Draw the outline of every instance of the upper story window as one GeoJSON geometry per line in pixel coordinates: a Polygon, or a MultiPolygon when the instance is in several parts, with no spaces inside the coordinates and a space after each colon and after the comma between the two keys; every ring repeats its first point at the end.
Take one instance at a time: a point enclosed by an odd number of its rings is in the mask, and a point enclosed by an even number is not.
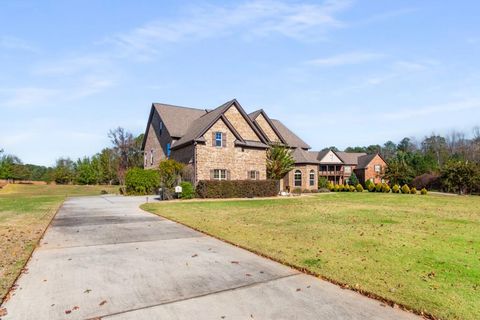
{"type": "Polygon", "coordinates": [[[252,170],[251,172],[250,170],[248,176],[250,180],[259,180],[259,171],[252,170]]]}
{"type": "Polygon", "coordinates": [[[214,169],[212,173],[212,178],[215,180],[227,180],[227,170],[225,169],[214,169]]]}
{"type": "Polygon", "coordinates": [[[302,174],[300,170],[296,170],[294,174],[294,186],[297,187],[301,187],[302,185],[302,174]]]}
{"type": "Polygon", "coordinates": [[[169,143],[167,143],[166,148],[166,156],[169,157],[170,157],[171,151],[171,144],[169,143]]]}
{"type": "Polygon", "coordinates": [[[381,171],[381,165],[376,165],[374,166],[374,170],[376,173],[380,173],[381,171]]]}
{"type": "Polygon", "coordinates": [[[153,165],[153,161],[154,157],[153,154],[154,152],[152,148],[150,151],[150,165],[153,165]]]}
{"type": "Polygon", "coordinates": [[[344,171],[346,174],[350,174],[352,171],[352,167],[350,166],[344,166],[344,171]]]}
{"type": "Polygon", "coordinates": [[[163,122],[161,121],[159,121],[159,135],[161,135],[163,130],[163,122]]]}
{"type": "Polygon", "coordinates": [[[213,135],[213,145],[217,147],[225,147],[225,137],[224,133],[220,132],[214,132],[213,135]]]}
{"type": "Polygon", "coordinates": [[[146,167],[148,163],[147,160],[147,155],[145,152],[144,157],[144,167],[146,167]]]}
{"type": "Polygon", "coordinates": [[[314,186],[315,184],[315,171],[312,169],[309,174],[309,184],[310,186],[314,186]]]}

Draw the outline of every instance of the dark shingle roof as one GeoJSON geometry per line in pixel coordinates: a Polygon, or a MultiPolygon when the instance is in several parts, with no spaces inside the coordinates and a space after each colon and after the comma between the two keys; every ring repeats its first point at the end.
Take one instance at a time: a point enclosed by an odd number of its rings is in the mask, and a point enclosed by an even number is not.
{"type": "Polygon", "coordinates": [[[161,117],[163,124],[166,128],[172,137],[179,138],[186,134],[187,130],[194,121],[206,114],[206,112],[204,109],[200,109],[185,107],[171,105],[159,103],[154,103],[153,106],[161,117]]]}
{"type": "Polygon", "coordinates": [[[361,153],[345,152],[341,152],[339,151],[335,153],[339,156],[339,157],[345,164],[352,165],[357,165],[359,157],[367,155],[366,153],[361,153]]]}
{"type": "Polygon", "coordinates": [[[361,156],[358,159],[358,164],[357,169],[363,169],[367,167],[369,163],[374,159],[377,154],[369,154],[361,156]]]}
{"type": "Polygon", "coordinates": [[[320,164],[318,156],[319,152],[307,151],[300,148],[295,148],[292,153],[292,155],[295,161],[295,163],[300,164],[300,163],[305,164],[305,163],[312,164],[320,164]]]}
{"type": "Polygon", "coordinates": [[[289,147],[295,148],[310,149],[311,147],[300,138],[283,124],[283,123],[278,120],[274,119],[271,119],[271,120],[273,124],[279,132],[284,139],[286,143],[289,147]]]}

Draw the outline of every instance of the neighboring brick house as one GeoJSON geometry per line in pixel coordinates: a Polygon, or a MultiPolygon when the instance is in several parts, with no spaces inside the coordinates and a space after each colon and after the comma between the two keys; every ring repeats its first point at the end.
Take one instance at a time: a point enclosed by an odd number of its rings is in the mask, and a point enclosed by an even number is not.
{"type": "MultiPolygon", "coordinates": [[[[293,149],[292,153],[295,160],[295,168],[281,182],[281,189],[301,188],[306,189],[317,189],[319,174],[337,183],[343,183],[359,165],[359,159],[366,154],[338,153],[329,150],[320,152],[308,151],[311,147],[278,120],[272,119],[262,109],[247,114],[235,98],[212,110],[185,107],[156,103],[152,104],[142,147],[144,154],[144,168],[156,168],[163,159],[170,158],[186,164],[192,183],[208,179],[227,180],[266,179],[266,151],[270,145],[279,143],[293,149]]],[[[370,178],[369,163],[362,163],[362,174],[370,178]]]]}
{"type": "Polygon", "coordinates": [[[370,154],[368,155],[363,155],[358,158],[358,165],[354,171],[360,182],[364,183],[369,180],[375,183],[383,183],[383,175],[385,171],[387,165],[384,159],[378,154],[370,154]]]}

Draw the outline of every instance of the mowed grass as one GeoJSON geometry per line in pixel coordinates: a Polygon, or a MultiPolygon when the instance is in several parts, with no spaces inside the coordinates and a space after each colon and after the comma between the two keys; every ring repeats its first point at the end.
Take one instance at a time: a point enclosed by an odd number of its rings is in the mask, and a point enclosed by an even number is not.
{"type": "Polygon", "coordinates": [[[420,312],[425,312],[443,319],[480,319],[480,197],[429,195],[408,195],[364,193],[336,193],[286,199],[224,201],[206,201],[145,204],[142,208],[193,227],[246,248],[360,290],[374,294],[420,312]]]}
{"type": "Polygon", "coordinates": [[[25,264],[38,241],[57,210],[67,196],[100,195],[101,189],[111,193],[117,192],[119,186],[82,186],[40,185],[27,185],[13,184],[0,189],[0,303],[25,264]]]}

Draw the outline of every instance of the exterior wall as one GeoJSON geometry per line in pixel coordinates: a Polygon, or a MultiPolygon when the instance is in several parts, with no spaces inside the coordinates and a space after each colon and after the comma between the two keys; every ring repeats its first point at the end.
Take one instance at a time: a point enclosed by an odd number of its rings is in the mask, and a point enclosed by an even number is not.
{"type": "Polygon", "coordinates": [[[294,175],[296,170],[300,170],[302,173],[302,185],[300,188],[303,190],[307,189],[308,190],[314,190],[318,189],[318,165],[310,164],[297,164],[295,168],[287,174],[283,180],[284,188],[286,190],[288,186],[291,192],[294,188],[299,188],[294,185],[294,175]],[[309,175],[311,170],[314,170],[314,185],[312,186],[309,185],[309,175]]]}
{"type": "Polygon", "coordinates": [[[261,114],[255,119],[257,123],[266,135],[269,140],[273,142],[280,142],[280,140],[279,138],[272,128],[263,115],[264,114],[261,114]]]}
{"type": "MultiPolygon", "coordinates": [[[[261,181],[266,179],[266,150],[260,149],[252,149],[237,147],[234,146],[235,137],[222,120],[220,118],[204,135],[206,143],[196,145],[195,159],[196,171],[196,183],[200,180],[210,180],[211,170],[218,169],[224,169],[229,170],[231,180],[248,180],[247,171],[259,171],[261,181]],[[226,147],[217,147],[212,145],[212,136],[213,132],[223,132],[226,136],[226,147]]],[[[238,129],[237,123],[231,123],[238,129]]]]}
{"type": "Polygon", "coordinates": [[[157,168],[161,160],[166,159],[166,147],[167,143],[172,143],[172,138],[164,125],[160,136],[159,129],[161,118],[155,110],[147,133],[147,137],[144,150],[144,165],[145,169],[157,168]],[[153,151],[153,165],[150,160],[150,154],[152,149],[153,151]]]}
{"type": "Polygon", "coordinates": [[[329,151],[320,161],[320,164],[343,164],[342,160],[339,159],[333,151],[329,151]]]}
{"type": "Polygon", "coordinates": [[[357,170],[356,169],[356,173],[361,171],[360,175],[362,176],[362,180],[361,181],[357,174],[357,176],[362,183],[364,183],[368,180],[372,180],[375,183],[382,183],[383,173],[384,173],[386,168],[386,164],[384,160],[378,155],[377,154],[367,166],[365,169],[357,170]],[[375,172],[375,165],[380,165],[381,169],[380,173],[375,172]]]}
{"type": "Polygon", "coordinates": [[[193,161],[195,146],[192,144],[181,148],[179,149],[173,150],[172,149],[170,158],[175,160],[186,164],[193,163],[193,161]]]}
{"type": "Polygon", "coordinates": [[[257,135],[235,106],[231,106],[224,114],[225,116],[242,138],[246,140],[257,141],[261,141],[257,135]]]}

